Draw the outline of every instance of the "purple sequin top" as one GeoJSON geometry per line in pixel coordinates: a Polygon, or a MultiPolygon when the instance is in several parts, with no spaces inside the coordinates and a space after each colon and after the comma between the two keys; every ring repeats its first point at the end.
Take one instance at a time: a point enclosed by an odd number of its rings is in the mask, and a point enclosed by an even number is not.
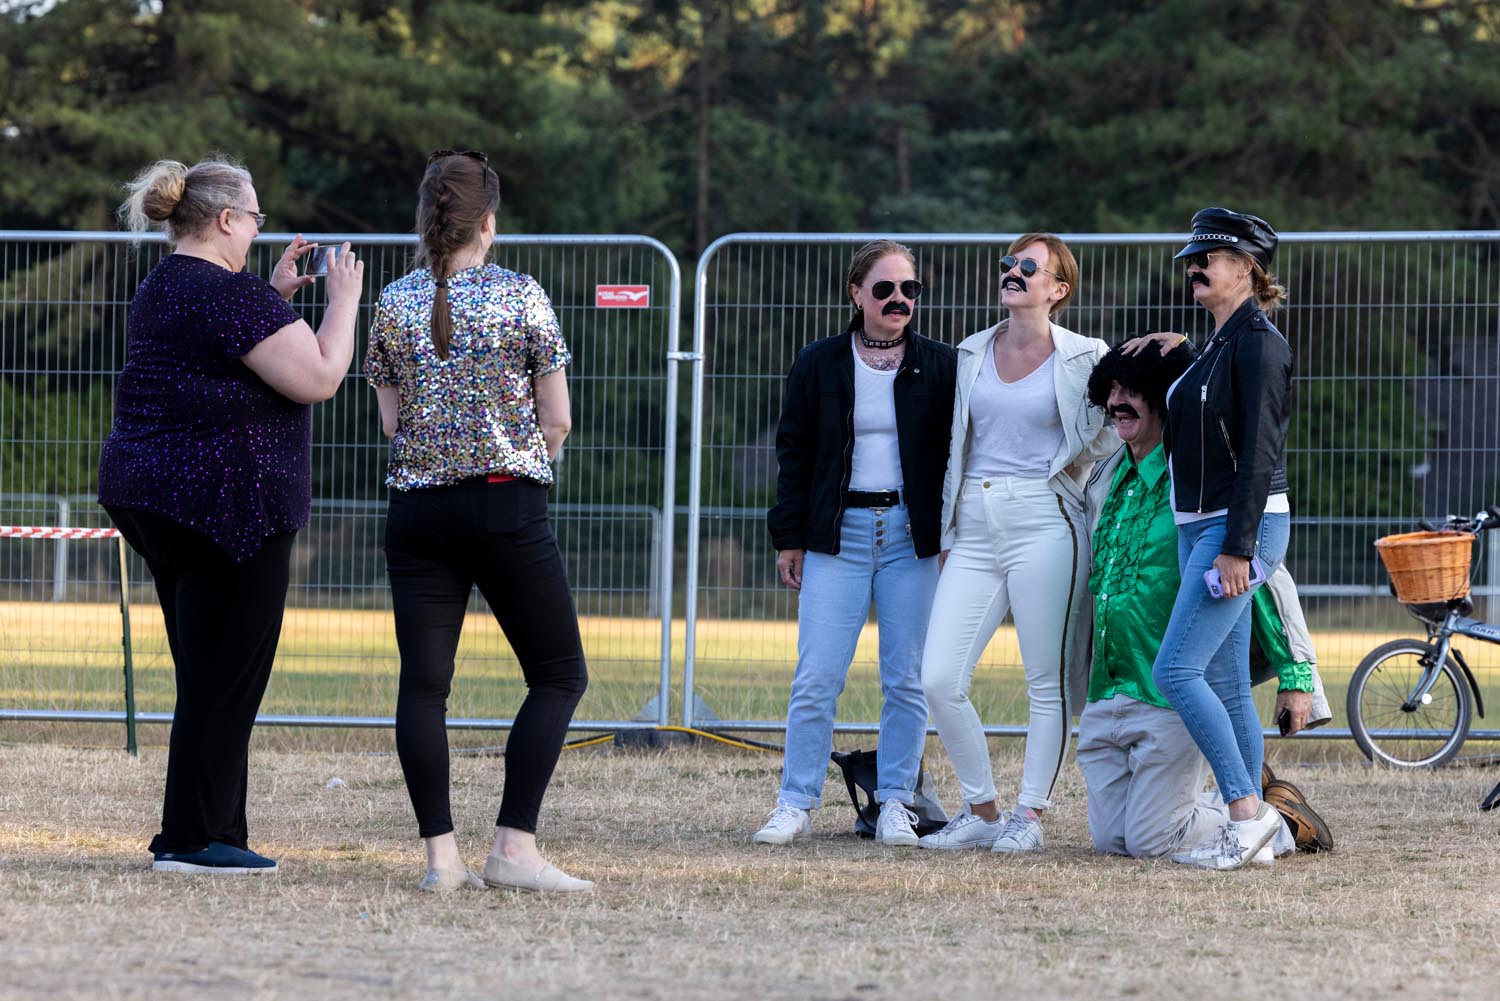
{"type": "Polygon", "coordinates": [[[300,318],[266,280],[194,257],[175,254],[166,257],[143,279],[131,303],[127,323],[127,359],[117,382],[114,425],[100,455],[100,503],[156,513],[210,537],[239,563],[255,555],[266,536],[298,530],[307,524],[310,506],[310,407],[290,400],[268,387],[240,359],[266,337],[300,318]]]}
{"type": "Polygon", "coordinates": [[[447,281],[453,326],[448,359],[439,358],[431,340],[430,318],[435,288],[430,272],[421,268],[388,285],[378,300],[363,371],[372,386],[397,389],[399,403],[386,484],[393,489],[406,490],[451,484],[492,473],[513,475],[551,486],[553,475],[536,415],[532,380],[563,368],[572,361],[550,301],[536,279],[490,264],[455,272],[447,281]]]}

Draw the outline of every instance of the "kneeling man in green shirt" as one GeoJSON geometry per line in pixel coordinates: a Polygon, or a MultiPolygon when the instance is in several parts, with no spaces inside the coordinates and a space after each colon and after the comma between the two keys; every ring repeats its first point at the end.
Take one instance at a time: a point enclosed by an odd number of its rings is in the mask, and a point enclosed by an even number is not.
{"type": "MultiPolygon", "coordinates": [[[[1177,714],[1153,683],[1151,670],[1179,588],[1178,537],[1169,499],[1170,483],[1162,438],[1168,388],[1188,367],[1193,353],[1182,343],[1163,355],[1152,347],[1127,356],[1117,347],[1098,362],[1088,385],[1090,403],[1107,411],[1124,443],[1116,454],[1096,465],[1085,489],[1094,553],[1088,588],[1094,597],[1093,651],[1087,702],[1080,719],[1077,757],[1087,786],[1089,833],[1098,852],[1153,858],[1208,839],[1227,819],[1227,810],[1216,790],[1204,790],[1210,769],[1177,714]]],[[[1257,591],[1252,600],[1252,680],[1280,679],[1276,710],[1288,733],[1327,722],[1331,715],[1317,673],[1310,641],[1291,577],[1282,569],[1257,591]]],[[[1312,850],[1332,848],[1331,834],[1294,785],[1266,780],[1265,797],[1287,820],[1269,848],[1279,856],[1299,846],[1312,850]]]]}

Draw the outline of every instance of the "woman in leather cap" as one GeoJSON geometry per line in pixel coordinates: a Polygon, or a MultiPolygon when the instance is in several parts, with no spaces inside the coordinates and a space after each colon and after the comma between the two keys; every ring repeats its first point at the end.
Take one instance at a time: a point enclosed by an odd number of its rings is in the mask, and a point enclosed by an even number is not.
{"type": "Polygon", "coordinates": [[[1193,216],[1191,240],[1175,257],[1184,260],[1192,297],[1214,316],[1214,330],[1192,365],[1169,391],[1165,439],[1170,464],[1174,518],[1178,526],[1182,581],[1152,676],[1210,763],[1230,819],[1208,841],[1173,855],[1173,861],[1215,870],[1236,869],[1252,860],[1280,827],[1277,812],[1261,800],[1259,783],[1264,751],[1259,719],[1250,694],[1249,653],[1252,590],[1281,564],[1287,548],[1290,522],[1284,454],[1290,411],[1292,357],[1289,344],[1267,316],[1286,296],[1268,270],[1278,242],[1274,230],[1261,218],[1220,208],[1206,208],[1193,216]],[[1216,570],[1223,596],[1213,596],[1204,576],[1216,570]]]}

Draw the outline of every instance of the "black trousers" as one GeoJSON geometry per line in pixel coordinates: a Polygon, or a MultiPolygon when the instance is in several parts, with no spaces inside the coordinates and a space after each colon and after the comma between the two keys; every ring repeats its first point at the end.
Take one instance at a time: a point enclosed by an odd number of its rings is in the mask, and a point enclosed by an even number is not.
{"type": "Polygon", "coordinates": [[[561,556],[547,517],[547,488],[526,479],[492,484],[480,479],[449,486],[391,493],[386,532],[386,553],[401,663],[396,718],[396,745],[422,838],[453,832],[449,793],[449,755],[445,719],[461,628],[472,589],[478,586],[519,661],[528,690],[506,744],[504,790],[496,824],[534,833],[542,802],[576,706],[588,682],[575,608],[561,556]]]}
{"type": "Polygon", "coordinates": [[[249,739],[269,678],[279,640],[289,579],[290,556],[295,532],[267,537],[257,555],[240,565],[209,538],[158,514],[110,506],[107,512],[132,548],[143,557],[153,575],[174,664],[177,695],[171,729],[161,829],[149,846],[153,852],[193,852],[214,841],[247,848],[246,801],[249,739]]]}

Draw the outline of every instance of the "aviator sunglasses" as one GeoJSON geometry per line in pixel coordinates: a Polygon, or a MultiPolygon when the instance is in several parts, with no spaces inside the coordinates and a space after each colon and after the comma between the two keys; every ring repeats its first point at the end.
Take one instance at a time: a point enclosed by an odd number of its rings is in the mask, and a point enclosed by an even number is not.
{"type": "Polygon", "coordinates": [[[1039,271],[1052,275],[1060,280],[1063,278],[1055,272],[1041,267],[1036,260],[1030,258],[1018,259],[1012,255],[1006,255],[999,260],[1002,275],[1018,267],[1022,275],[1029,278],[1039,271]]]}
{"type": "MultiPolygon", "coordinates": [[[[872,284],[871,293],[875,300],[882,301],[890,298],[897,288],[899,283],[888,280],[881,280],[872,284]]],[[[902,296],[909,300],[916,300],[921,296],[925,288],[921,281],[913,279],[900,281],[899,288],[902,296]]]]}
{"type": "Polygon", "coordinates": [[[1182,258],[1185,268],[1194,267],[1201,269],[1206,269],[1209,265],[1210,258],[1220,256],[1226,256],[1222,253],[1206,251],[1201,251],[1182,258]]]}

